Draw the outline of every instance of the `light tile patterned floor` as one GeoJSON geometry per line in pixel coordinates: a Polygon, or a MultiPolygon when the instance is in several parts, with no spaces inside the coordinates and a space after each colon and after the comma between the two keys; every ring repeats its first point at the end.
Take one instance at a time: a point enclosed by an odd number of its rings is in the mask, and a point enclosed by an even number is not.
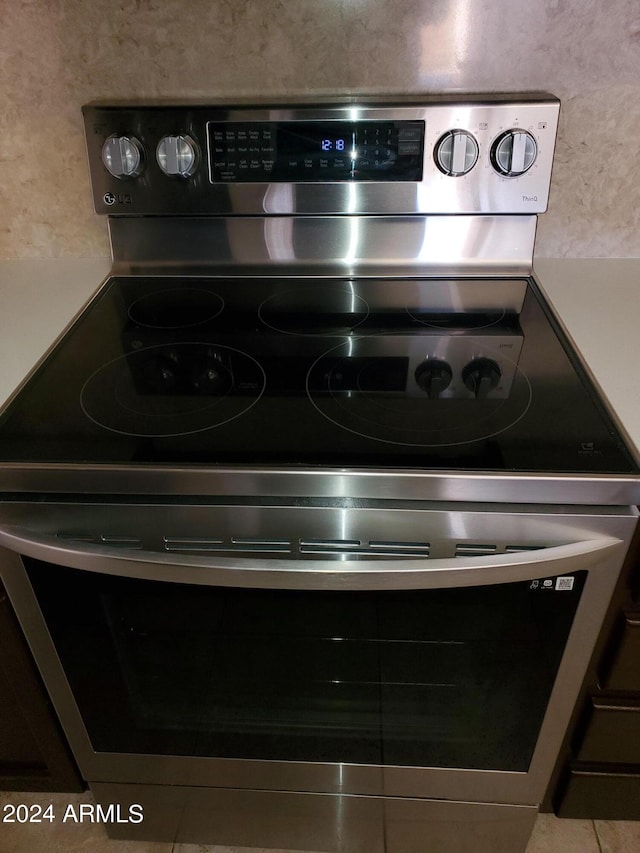
{"type": "MultiPolygon", "coordinates": [[[[91,795],[0,793],[0,809],[9,803],[40,804],[43,808],[51,802],[57,819],[52,822],[28,824],[0,823],[0,853],[295,853],[295,851],[282,851],[184,844],[116,841],[108,839],[101,824],[62,822],[61,817],[70,803],[77,809],[78,804],[92,802],[91,795]]],[[[576,820],[560,820],[550,815],[540,815],[526,853],[638,853],[640,849],[640,822],[623,822],[576,820]]]]}

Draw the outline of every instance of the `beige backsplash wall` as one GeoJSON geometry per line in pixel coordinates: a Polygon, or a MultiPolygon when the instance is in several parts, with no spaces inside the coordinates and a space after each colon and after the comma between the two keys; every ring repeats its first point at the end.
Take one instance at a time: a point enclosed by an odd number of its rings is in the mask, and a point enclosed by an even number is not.
{"type": "Polygon", "coordinates": [[[338,93],[417,93],[550,90],[563,101],[549,212],[540,218],[536,252],[539,256],[640,257],[640,3],[636,0],[299,0],[13,0],[0,0],[0,258],[25,257],[99,256],[109,254],[105,223],[91,209],[80,106],[91,99],[257,97],[338,93]]]}

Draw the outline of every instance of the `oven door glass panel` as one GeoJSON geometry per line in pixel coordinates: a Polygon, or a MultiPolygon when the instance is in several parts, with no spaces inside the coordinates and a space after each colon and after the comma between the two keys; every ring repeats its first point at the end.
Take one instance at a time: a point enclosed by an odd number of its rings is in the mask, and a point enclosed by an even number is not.
{"type": "Polygon", "coordinates": [[[456,589],[368,592],[254,590],[174,584],[93,574],[25,559],[30,579],[96,752],[207,756],[232,758],[527,771],[587,573],[578,572],[557,591],[555,579],[456,589]]]}

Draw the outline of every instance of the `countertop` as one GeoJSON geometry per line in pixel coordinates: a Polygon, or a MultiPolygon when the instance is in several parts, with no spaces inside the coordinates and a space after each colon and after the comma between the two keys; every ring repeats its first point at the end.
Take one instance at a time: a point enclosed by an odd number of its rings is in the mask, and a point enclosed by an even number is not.
{"type": "Polygon", "coordinates": [[[0,405],[9,396],[29,371],[66,327],[108,274],[111,264],[108,258],[89,259],[31,260],[0,260],[0,405]]]}
{"type": "MultiPolygon", "coordinates": [[[[640,450],[640,381],[635,379],[634,369],[640,362],[640,259],[542,259],[535,262],[536,278],[556,311],[561,323],[586,362],[591,374],[635,448],[640,450]]],[[[107,275],[110,267],[109,258],[86,259],[30,260],[0,261],[0,401],[4,401],[62,331],[107,275]]]]}
{"type": "Polygon", "coordinates": [[[640,454],[640,381],[635,376],[634,370],[640,363],[640,259],[541,259],[534,263],[535,277],[544,292],[573,343],[585,361],[594,379],[635,448],[640,454]]]}

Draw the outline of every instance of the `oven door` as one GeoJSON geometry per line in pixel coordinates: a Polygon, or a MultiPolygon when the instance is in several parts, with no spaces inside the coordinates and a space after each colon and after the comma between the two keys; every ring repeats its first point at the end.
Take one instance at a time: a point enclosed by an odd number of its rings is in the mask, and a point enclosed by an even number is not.
{"type": "MultiPolygon", "coordinates": [[[[488,802],[534,804],[540,802],[637,518],[631,510],[610,510],[600,519],[596,513],[473,510],[410,512],[327,508],[303,517],[310,530],[368,529],[377,533],[374,552],[359,539],[297,539],[312,551],[294,558],[277,553],[283,539],[260,540],[262,552],[240,557],[211,555],[202,539],[183,537],[184,554],[134,549],[126,538],[104,545],[66,540],[49,529],[33,506],[31,529],[3,522],[2,574],[81,768],[88,782],[124,782],[478,800],[488,802]],[[435,553],[447,536],[458,557],[399,556],[403,548],[426,549],[428,542],[390,542],[384,533],[391,521],[429,535],[435,553]],[[352,542],[350,551],[335,553],[336,542],[352,542]],[[475,557],[489,546],[502,551],[475,557]],[[489,534],[501,545],[482,545],[489,534]]],[[[278,512],[293,525],[300,508],[226,507],[235,519],[278,512]]],[[[122,517],[153,525],[159,507],[119,507],[122,517]]]]}

